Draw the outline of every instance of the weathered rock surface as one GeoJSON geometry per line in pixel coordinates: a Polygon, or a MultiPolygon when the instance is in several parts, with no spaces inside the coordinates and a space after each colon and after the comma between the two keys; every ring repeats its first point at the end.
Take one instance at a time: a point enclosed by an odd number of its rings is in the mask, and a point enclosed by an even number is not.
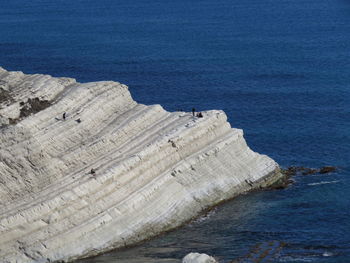
{"type": "Polygon", "coordinates": [[[218,263],[214,258],[206,254],[194,253],[189,253],[183,258],[182,263],[218,263]]]}
{"type": "Polygon", "coordinates": [[[212,206],[248,190],[269,185],[281,177],[278,166],[273,160],[250,150],[244,139],[242,130],[231,128],[224,112],[215,110],[203,112],[203,118],[193,118],[190,113],[165,111],[160,105],[146,106],[135,102],[131,97],[127,86],[111,81],[80,84],[70,78],[55,78],[45,75],[27,75],[20,72],[9,72],[0,68],[0,92],[5,92],[0,101],[0,262],[44,262],[67,261],[136,243],[178,226],[212,206]],[[95,175],[90,174],[91,169],[95,169],[95,175]],[[66,111],[66,120],[61,118],[66,111]]]}

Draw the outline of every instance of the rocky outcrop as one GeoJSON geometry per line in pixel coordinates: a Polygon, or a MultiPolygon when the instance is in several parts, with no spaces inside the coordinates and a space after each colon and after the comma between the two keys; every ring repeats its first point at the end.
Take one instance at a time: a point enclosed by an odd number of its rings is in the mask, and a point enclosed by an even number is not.
{"type": "Polygon", "coordinates": [[[194,253],[189,253],[183,258],[182,263],[218,263],[214,258],[206,254],[194,253]]]}
{"type": "Polygon", "coordinates": [[[333,166],[326,166],[319,168],[311,168],[299,166],[292,166],[285,169],[281,169],[282,173],[289,177],[297,175],[307,175],[320,174],[324,174],[331,173],[337,171],[337,168],[333,166]]]}
{"type": "Polygon", "coordinates": [[[250,150],[244,139],[242,130],[231,128],[223,111],[205,111],[202,118],[194,118],[191,113],[166,111],[159,105],[146,106],[135,102],[131,97],[127,86],[114,82],[77,83],[74,79],[53,77],[45,75],[27,75],[20,72],[9,72],[0,68],[0,89],[6,93],[0,100],[0,256],[1,262],[43,262],[66,261],[93,255],[115,248],[131,245],[181,225],[204,210],[248,190],[269,185],[281,177],[278,166],[273,160],[250,150]]]}

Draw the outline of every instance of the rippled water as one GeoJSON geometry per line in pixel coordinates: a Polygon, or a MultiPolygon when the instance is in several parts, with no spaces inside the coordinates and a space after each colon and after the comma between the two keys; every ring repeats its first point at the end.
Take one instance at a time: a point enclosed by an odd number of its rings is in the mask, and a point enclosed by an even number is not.
{"type": "Polygon", "coordinates": [[[283,166],[298,165],[313,167],[332,165],[339,167],[338,172],[326,175],[298,176],[294,185],[285,190],[249,194],[228,202],[188,225],[136,247],[111,253],[82,262],[175,262],[191,251],[205,252],[217,257],[223,262],[249,254],[252,249],[258,250],[275,240],[280,249],[273,261],[278,262],[350,262],[349,187],[350,112],[350,2],[346,0],[248,0],[156,1],[76,0],[44,1],[0,0],[0,66],[10,70],[74,77],[79,81],[115,80],[128,84],[135,100],[147,104],[161,103],[167,110],[185,109],[224,109],[232,126],[243,129],[248,143],[253,150],[269,155],[283,166]]]}

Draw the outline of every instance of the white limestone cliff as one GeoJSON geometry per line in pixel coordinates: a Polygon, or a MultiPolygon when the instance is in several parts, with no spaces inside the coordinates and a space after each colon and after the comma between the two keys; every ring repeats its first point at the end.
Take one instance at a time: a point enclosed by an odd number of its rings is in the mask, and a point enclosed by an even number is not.
{"type": "Polygon", "coordinates": [[[70,78],[55,78],[45,75],[27,75],[20,72],[8,72],[0,67],[0,262],[45,262],[68,261],[137,243],[165,231],[175,228],[194,217],[204,210],[250,189],[269,185],[280,177],[278,165],[269,157],[253,152],[245,143],[242,130],[231,128],[224,112],[215,110],[204,112],[204,118],[194,118],[191,113],[166,111],[159,105],[146,106],[133,101],[126,85],[111,81],[80,84],[70,78]],[[90,173],[91,169],[97,171],[94,175],[90,173]],[[66,120],[61,118],[66,111],[66,120]]]}

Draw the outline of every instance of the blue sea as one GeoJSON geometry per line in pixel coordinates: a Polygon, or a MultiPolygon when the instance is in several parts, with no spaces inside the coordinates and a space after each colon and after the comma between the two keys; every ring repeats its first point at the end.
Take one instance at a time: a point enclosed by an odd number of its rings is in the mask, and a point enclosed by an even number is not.
{"type": "Polygon", "coordinates": [[[243,129],[248,144],[253,150],[270,156],[285,168],[293,165],[317,168],[327,165],[338,166],[337,172],[323,175],[295,176],[295,183],[285,190],[256,192],[241,196],[210,211],[189,224],[134,247],[112,252],[90,259],[79,261],[87,263],[97,262],[101,263],[180,262],[184,255],[192,251],[207,253],[224,262],[243,257],[274,243],[276,253],[269,259],[245,260],[241,262],[350,262],[350,4],[350,0],[161,0],[148,1],[144,0],[125,1],[115,0],[60,0],[52,1],[0,0],[0,65],[8,70],[72,77],[81,82],[104,80],[115,80],[128,85],[135,100],[145,104],[160,104],[170,111],[179,109],[190,111],[193,106],[198,110],[221,109],[225,111],[232,126],[243,129]]]}

